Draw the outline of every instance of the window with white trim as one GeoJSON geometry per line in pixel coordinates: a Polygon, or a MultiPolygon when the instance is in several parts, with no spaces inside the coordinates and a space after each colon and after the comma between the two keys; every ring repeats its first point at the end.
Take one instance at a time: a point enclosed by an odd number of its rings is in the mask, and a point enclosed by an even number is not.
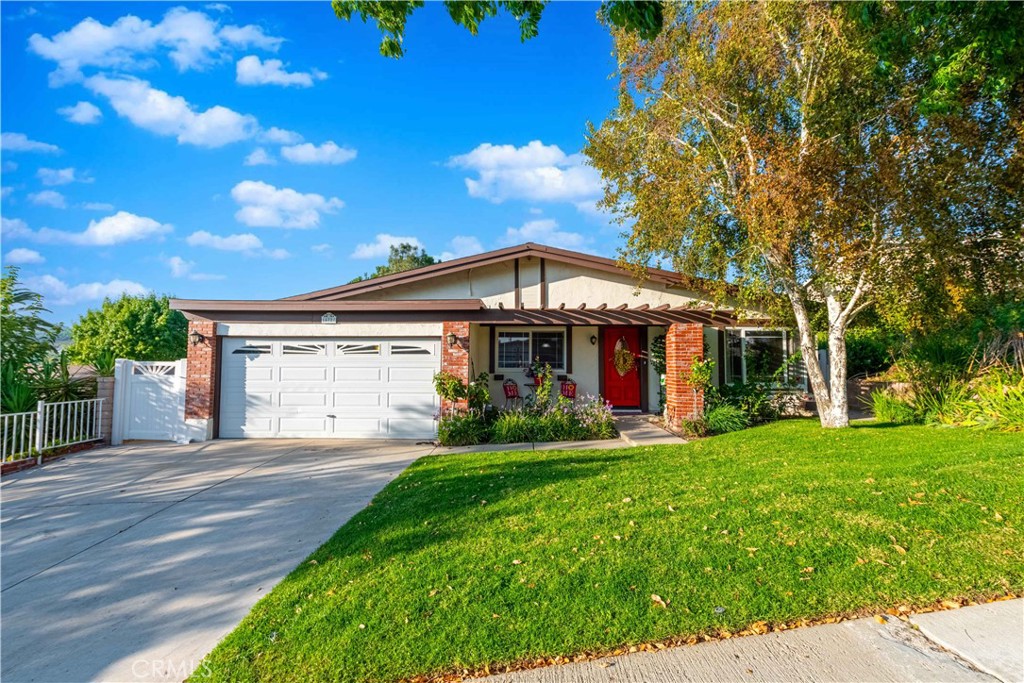
{"type": "Polygon", "coordinates": [[[554,369],[564,369],[566,364],[566,334],[564,330],[538,330],[534,331],[497,331],[497,369],[502,371],[526,369],[536,359],[542,364],[548,364],[554,369]]]}

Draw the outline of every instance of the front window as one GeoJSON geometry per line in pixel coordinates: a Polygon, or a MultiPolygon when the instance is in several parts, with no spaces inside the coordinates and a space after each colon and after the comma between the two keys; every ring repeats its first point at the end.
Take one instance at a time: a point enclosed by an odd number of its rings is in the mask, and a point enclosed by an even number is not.
{"type": "Polygon", "coordinates": [[[499,331],[497,337],[497,365],[500,370],[510,370],[527,368],[536,358],[542,364],[548,364],[554,369],[564,369],[566,360],[566,335],[564,331],[499,331]]]}
{"type": "Polygon", "coordinates": [[[788,355],[788,334],[783,330],[746,330],[727,330],[725,367],[727,382],[772,382],[787,383],[789,370],[786,363],[788,355]]]}

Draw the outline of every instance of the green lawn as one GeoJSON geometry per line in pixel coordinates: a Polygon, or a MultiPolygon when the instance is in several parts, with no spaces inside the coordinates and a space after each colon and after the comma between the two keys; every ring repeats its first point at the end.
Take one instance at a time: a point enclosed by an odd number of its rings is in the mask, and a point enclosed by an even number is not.
{"type": "Polygon", "coordinates": [[[842,431],[822,431],[813,421],[789,421],[684,445],[607,451],[483,453],[426,457],[414,464],[268,595],[207,659],[214,680],[388,680],[616,647],[683,635],[736,631],[758,621],[773,623],[902,605],[925,605],[946,597],[995,595],[1024,588],[1024,436],[1018,434],[866,424],[842,431]],[[652,593],[667,601],[667,609],[653,602],[652,593]]]}

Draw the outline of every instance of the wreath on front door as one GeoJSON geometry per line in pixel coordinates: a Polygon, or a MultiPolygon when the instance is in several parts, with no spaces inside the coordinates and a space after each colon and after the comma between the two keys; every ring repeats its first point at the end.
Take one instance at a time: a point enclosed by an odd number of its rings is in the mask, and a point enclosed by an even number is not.
{"type": "Polygon", "coordinates": [[[613,363],[616,370],[620,376],[624,376],[636,367],[636,360],[634,354],[630,351],[627,340],[622,336],[616,343],[613,352],[613,363]]]}

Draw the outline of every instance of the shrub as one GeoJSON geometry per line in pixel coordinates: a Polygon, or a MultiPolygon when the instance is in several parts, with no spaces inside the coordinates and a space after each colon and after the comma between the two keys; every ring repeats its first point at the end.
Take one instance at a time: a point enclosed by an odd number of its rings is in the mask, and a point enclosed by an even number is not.
{"type": "Polygon", "coordinates": [[[771,383],[765,382],[736,382],[723,386],[712,393],[707,402],[709,409],[722,404],[731,405],[741,410],[748,418],[750,424],[760,424],[777,420],[781,416],[785,400],[785,396],[775,390],[771,383]]]}
{"type": "Polygon", "coordinates": [[[489,431],[485,415],[474,411],[462,413],[455,413],[443,416],[439,419],[438,430],[438,440],[441,444],[448,447],[474,445],[486,442],[489,436],[489,431]]]}
{"type": "Polygon", "coordinates": [[[919,416],[914,406],[908,401],[883,390],[877,390],[871,393],[872,408],[876,419],[882,422],[897,424],[908,424],[919,423],[923,421],[919,416]]]}
{"type": "Polygon", "coordinates": [[[746,412],[732,404],[722,403],[706,410],[703,417],[703,426],[707,433],[720,434],[746,429],[750,424],[750,420],[746,412]]]}
{"type": "Polygon", "coordinates": [[[514,443],[534,441],[541,430],[540,425],[540,415],[526,410],[519,409],[501,412],[491,427],[490,434],[492,443],[514,443]]]}
{"type": "Polygon", "coordinates": [[[895,343],[893,336],[878,328],[853,328],[847,331],[846,342],[848,377],[854,377],[861,375],[869,376],[877,374],[886,370],[892,365],[895,343]]]}

